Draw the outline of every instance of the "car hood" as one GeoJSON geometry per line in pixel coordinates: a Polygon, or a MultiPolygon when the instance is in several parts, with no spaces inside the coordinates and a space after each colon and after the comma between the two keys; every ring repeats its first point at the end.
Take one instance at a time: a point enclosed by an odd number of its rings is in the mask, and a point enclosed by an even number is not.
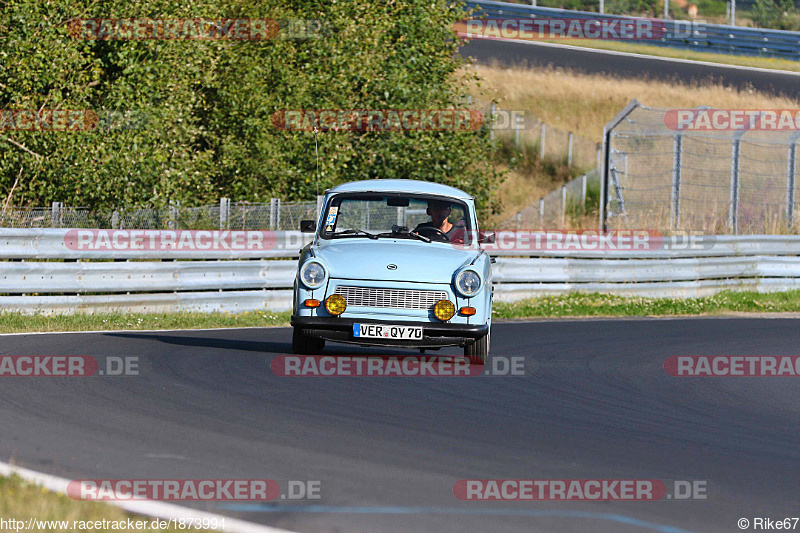
{"type": "Polygon", "coordinates": [[[475,250],[466,250],[442,243],[425,243],[417,240],[384,238],[373,240],[361,237],[342,239],[314,247],[314,255],[324,261],[328,267],[330,278],[367,280],[412,281],[431,283],[450,283],[454,273],[457,269],[472,262],[480,252],[475,250]],[[397,269],[390,269],[388,265],[395,265],[397,269]]]}

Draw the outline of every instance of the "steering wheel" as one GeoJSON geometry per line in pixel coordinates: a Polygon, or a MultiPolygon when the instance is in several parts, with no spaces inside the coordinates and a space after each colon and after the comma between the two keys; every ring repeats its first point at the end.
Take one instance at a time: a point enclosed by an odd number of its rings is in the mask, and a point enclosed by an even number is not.
{"type": "Polygon", "coordinates": [[[420,234],[434,241],[443,242],[450,242],[450,240],[446,233],[438,228],[431,226],[423,226],[416,229],[415,228],[415,232],[420,234]]]}

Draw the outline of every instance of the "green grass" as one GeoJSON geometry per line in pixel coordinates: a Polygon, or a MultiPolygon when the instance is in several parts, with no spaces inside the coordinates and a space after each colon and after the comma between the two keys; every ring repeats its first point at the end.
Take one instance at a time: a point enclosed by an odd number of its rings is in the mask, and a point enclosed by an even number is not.
{"type": "Polygon", "coordinates": [[[23,315],[19,313],[0,313],[0,333],[79,331],[115,330],[189,329],[228,328],[286,326],[289,322],[290,312],[276,312],[258,311],[233,314],[227,313],[171,313],[149,314],[125,314],[119,313],[86,315],[88,314],[64,315],[23,315]]]}
{"type": "Polygon", "coordinates": [[[498,318],[558,317],[623,316],[716,315],[739,312],[758,312],[763,313],[786,312],[800,312],[800,290],[793,291],[763,294],[749,291],[724,291],[710,297],[680,299],[676,298],[665,298],[621,297],[608,294],[572,294],[561,296],[545,297],[510,303],[495,302],[493,317],[498,318]]]}
{"type": "MultiPolygon", "coordinates": [[[[24,528],[19,531],[31,532],[54,533],[64,531],[97,531],[97,529],[74,529],[72,526],[75,521],[123,521],[129,519],[150,522],[154,519],[127,513],[121,509],[103,503],[73,500],[65,495],[52,492],[27,482],[16,476],[0,477],[0,518],[26,521],[31,518],[47,521],[68,521],[70,525],[67,529],[43,527],[35,527],[29,530],[24,528]]],[[[148,527],[147,529],[135,530],[130,531],[157,531],[148,527]]],[[[179,531],[173,528],[159,531],[179,531]]],[[[129,531],[125,528],[116,531],[129,531]]],[[[7,529],[4,531],[15,531],[7,529]]]]}
{"type": "MultiPolygon", "coordinates": [[[[597,293],[542,297],[511,303],[495,302],[493,317],[499,319],[551,317],[704,315],[743,312],[773,313],[778,312],[800,312],[800,290],[763,294],[750,291],[724,291],[711,297],[691,298],[659,298],[625,297],[597,293]]],[[[259,311],[235,314],[221,313],[105,314],[64,316],[26,315],[15,313],[0,313],[0,333],[80,331],[184,329],[263,327],[289,326],[290,312],[271,312],[259,311]]]]}

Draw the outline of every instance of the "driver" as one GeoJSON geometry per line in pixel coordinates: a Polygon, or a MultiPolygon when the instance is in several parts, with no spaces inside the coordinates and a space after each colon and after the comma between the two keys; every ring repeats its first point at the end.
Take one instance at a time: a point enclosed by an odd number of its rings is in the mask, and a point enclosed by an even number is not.
{"type": "Polygon", "coordinates": [[[451,209],[450,203],[440,200],[429,200],[426,212],[431,217],[431,221],[419,224],[414,231],[417,232],[420,228],[430,227],[435,228],[441,231],[452,241],[455,234],[458,230],[464,230],[460,224],[454,225],[449,220],[451,209]]]}

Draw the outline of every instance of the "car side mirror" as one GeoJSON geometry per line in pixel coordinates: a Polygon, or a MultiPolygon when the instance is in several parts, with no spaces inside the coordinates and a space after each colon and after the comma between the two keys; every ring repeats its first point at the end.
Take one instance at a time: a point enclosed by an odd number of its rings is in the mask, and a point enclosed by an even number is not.
{"type": "Polygon", "coordinates": [[[316,230],[316,221],[312,220],[301,220],[300,225],[300,231],[303,233],[314,233],[316,230]]]}
{"type": "Polygon", "coordinates": [[[495,243],[495,236],[494,232],[488,232],[486,233],[480,233],[478,241],[480,243],[485,243],[490,244],[495,243]]]}

